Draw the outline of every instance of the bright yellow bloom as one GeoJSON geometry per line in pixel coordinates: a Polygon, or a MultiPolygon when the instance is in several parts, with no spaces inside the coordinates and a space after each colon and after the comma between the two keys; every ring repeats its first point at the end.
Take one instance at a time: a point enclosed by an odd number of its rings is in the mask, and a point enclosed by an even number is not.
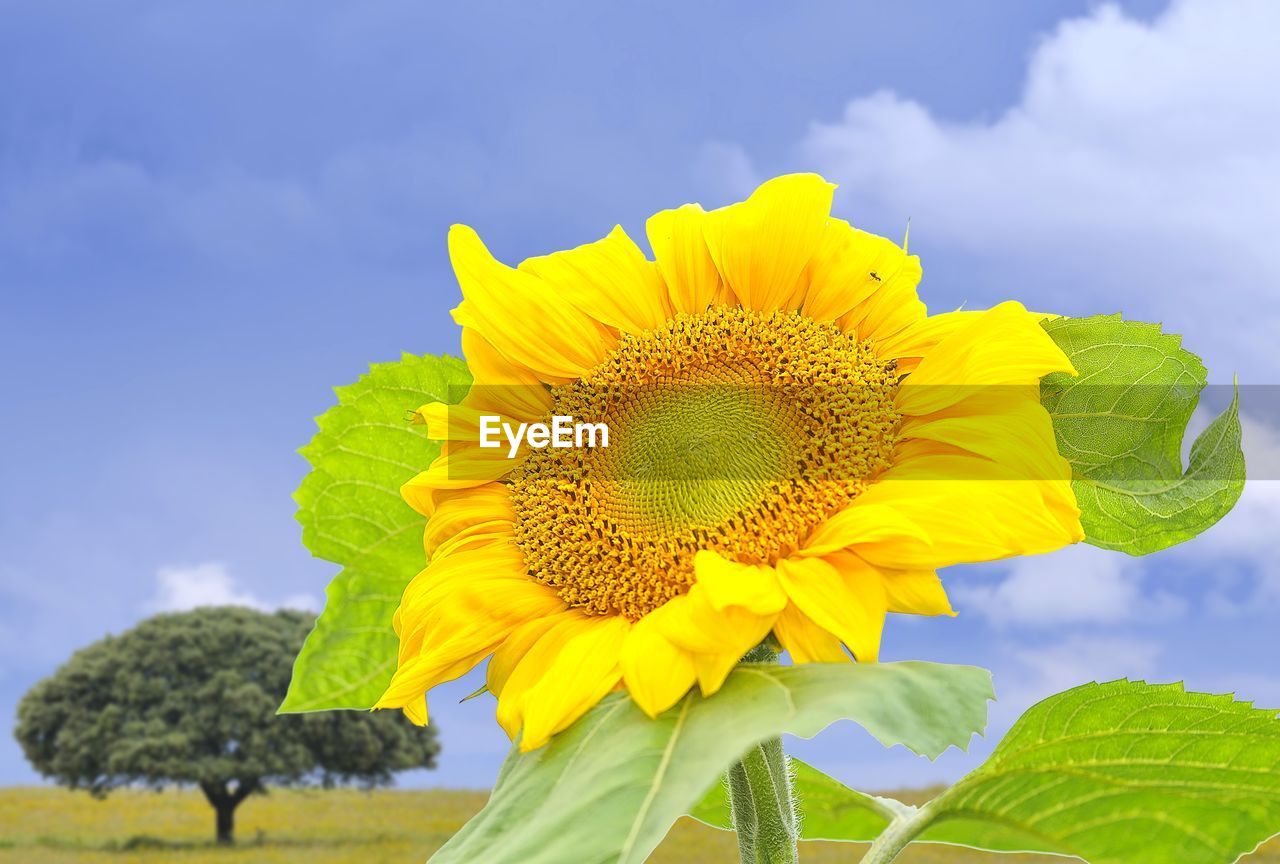
{"type": "Polygon", "coordinates": [[[540,746],[611,691],[623,687],[650,716],[669,708],[695,684],[713,694],[743,654],[772,632],[795,662],[875,661],[886,613],[953,614],[935,570],[946,565],[1047,552],[1082,539],[1079,514],[1037,385],[1043,375],[1073,369],[1030,312],[1012,301],[991,309],[929,316],[916,294],[920,262],[900,247],[829,216],[833,186],[815,175],[791,175],[766,182],[745,202],[707,213],[694,204],[656,214],[646,224],[654,262],[618,227],[598,242],[506,267],[494,259],[471,228],[454,226],[448,247],[465,298],[454,313],[475,383],[461,406],[426,405],[419,412],[433,437],[449,439],[437,462],[402,488],[406,501],[428,517],[425,540],[430,563],[407,587],[394,622],[401,644],[398,671],[378,707],[401,707],[418,722],[426,721],[424,693],[489,658],[487,686],[498,697],[497,720],[526,750],[540,746]],[[606,449],[479,448],[477,426],[484,413],[533,424],[559,414],[608,423],[613,439],[606,449]]]}

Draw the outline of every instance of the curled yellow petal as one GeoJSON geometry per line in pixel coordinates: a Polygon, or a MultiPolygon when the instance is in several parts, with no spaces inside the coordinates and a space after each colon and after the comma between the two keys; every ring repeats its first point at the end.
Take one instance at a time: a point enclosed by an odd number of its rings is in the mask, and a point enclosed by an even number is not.
{"type": "Polygon", "coordinates": [[[543,381],[566,381],[579,376],[599,362],[614,341],[600,322],[575,307],[534,275],[506,266],[494,259],[475,232],[467,226],[454,225],[449,234],[450,257],[465,300],[454,312],[455,319],[460,325],[474,329],[506,359],[532,371],[543,381]]]}
{"type": "Polygon", "coordinates": [[[438,548],[464,531],[481,526],[496,530],[504,527],[509,533],[514,517],[507,487],[499,483],[488,483],[477,487],[441,494],[440,500],[426,526],[424,533],[424,545],[427,556],[433,556],[438,548]]]}
{"type": "Polygon", "coordinates": [[[839,638],[816,623],[794,603],[789,603],[774,623],[774,634],[795,663],[826,662],[848,662],[852,659],[844,650],[839,638]]]}
{"type": "Polygon", "coordinates": [[[519,270],[536,275],[545,282],[551,292],[561,296],[574,306],[597,321],[623,332],[638,333],[657,327],[671,315],[666,289],[657,265],[647,260],[642,252],[620,226],[616,226],[604,239],[571,250],[525,260],[519,266],[519,270]]]}
{"type": "Polygon", "coordinates": [[[567,727],[611,691],[620,678],[619,658],[631,624],[620,617],[580,616],[562,622],[548,630],[517,665],[504,685],[499,700],[499,721],[509,733],[519,728],[521,750],[526,752],[541,746],[555,733],[567,727]]]}
{"type": "Polygon", "coordinates": [[[825,558],[808,558],[779,561],[778,570],[784,589],[798,608],[814,622],[835,636],[849,648],[860,662],[873,662],[877,659],[887,606],[881,576],[876,568],[854,555],[837,553],[825,558]]]}
{"type": "Polygon", "coordinates": [[[776,178],[761,185],[746,201],[710,212],[706,217],[704,235],[712,257],[722,277],[744,307],[764,311],[781,308],[792,294],[807,264],[820,245],[829,215],[835,186],[814,174],[794,174],[776,178]]]}
{"type": "Polygon", "coordinates": [[[1075,372],[1066,356],[1039,325],[1038,318],[1016,302],[1005,302],[971,319],[942,338],[906,379],[898,392],[897,405],[904,414],[918,416],[940,411],[978,392],[983,388],[1037,384],[1044,375],[1058,371],[1075,372]]]}
{"type": "Polygon", "coordinates": [[[632,629],[621,652],[620,663],[624,681],[633,701],[651,717],[655,717],[672,706],[689,691],[698,677],[691,654],[674,645],[657,630],[649,619],[641,619],[632,629]]]}

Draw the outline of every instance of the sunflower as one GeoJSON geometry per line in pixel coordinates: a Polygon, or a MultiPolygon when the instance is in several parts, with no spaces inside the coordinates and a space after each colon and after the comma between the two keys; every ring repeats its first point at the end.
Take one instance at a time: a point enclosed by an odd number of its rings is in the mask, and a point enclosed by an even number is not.
{"type": "Polygon", "coordinates": [[[930,316],[916,294],[921,271],[917,256],[829,215],[834,186],[816,175],[787,175],[764,183],[746,201],[709,212],[693,204],[655,214],[646,225],[653,261],[619,227],[597,242],[505,267],[469,227],[453,226],[448,249],[464,298],[454,313],[474,383],[461,405],[428,404],[417,415],[444,444],[440,458],[401,490],[408,503],[427,517],[425,543],[429,564],[408,584],[393,622],[400,641],[398,668],[378,707],[400,707],[416,722],[426,723],[425,692],[488,659],[487,688],[497,696],[497,720],[525,751],[539,747],[609,693],[622,688],[651,717],[671,707],[696,684],[705,696],[716,692],[740,657],[771,635],[796,663],[876,661],[886,614],[954,615],[936,571],[948,565],[1047,552],[1082,539],[1079,513],[1037,384],[1048,372],[1075,372],[1034,316],[1017,303],[930,316]],[[609,447],[492,449],[479,446],[478,425],[483,415],[498,415],[515,425],[563,415],[608,421],[609,447]]]}

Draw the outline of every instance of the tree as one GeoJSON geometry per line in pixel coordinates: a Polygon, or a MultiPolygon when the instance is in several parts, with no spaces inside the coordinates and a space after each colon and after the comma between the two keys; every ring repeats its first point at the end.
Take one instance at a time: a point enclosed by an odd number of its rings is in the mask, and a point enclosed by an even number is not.
{"type": "Polygon", "coordinates": [[[215,811],[217,842],[233,843],[234,809],[249,796],[271,786],[358,784],[371,787],[391,784],[394,771],[433,766],[439,749],[434,730],[414,727],[397,712],[276,715],[287,688],[293,661],[315,617],[291,610],[267,614],[244,608],[224,607],[155,616],[120,636],[110,636],[75,653],[55,674],[34,686],[21,700],[15,734],[29,760],[43,775],[101,798],[122,785],[198,785],[215,811]]]}

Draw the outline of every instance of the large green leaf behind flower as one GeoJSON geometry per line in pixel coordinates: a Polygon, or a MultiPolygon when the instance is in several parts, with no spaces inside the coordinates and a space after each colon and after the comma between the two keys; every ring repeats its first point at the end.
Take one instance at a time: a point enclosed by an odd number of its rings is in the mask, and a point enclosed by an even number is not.
{"type": "Polygon", "coordinates": [[[298,657],[282,712],[371,707],[382,694],[396,666],[397,642],[390,621],[406,584],[425,565],[422,541],[423,519],[403,502],[398,487],[429,465],[439,452],[439,444],[427,438],[423,427],[410,424],[408,415],[423,404],[456,396],[471,380],[464,363],[456,358],[406,355],[398,362],[376,364],[354,384],[336,389],[339,402],[316,420],[320,430],[301,452],[313,467],[295,494],[305,545],[314,555],[344,566],[327,590],[326,607],[298,657]]]}
{"type": "Polygon", "coordinates": [[[1233,507],[1243,490],[1245,476],[1237,398],[1195,441],[1184,471],[1181,443],[1208,376],[1199,358],[1182,347],[1180,337],[1162,332],[1159,325],[1125,321],[1115,315],[1051,320],[1043,326],[1072,362],[1079,376],[1056,373],[1042,380],[1041,401],[1052,416],[1060,453],[1072,464],[1074,493],[1081,508],[1086,543],[1139,556],[1188,540],[1212,526],[1233,507]]]}
{"type": "Polygon", "coordinates": [[[842,717],[854,720],[887,746],[899,743],[920,754],[935,757],[951,746],[962,747],[985,726],[987,702],[992,696],[989,672],[974,667],[907,662],[878,664],[742,665],[733,671],[720,691],[706,700],[693,692],[654,721],[646,717],[624,693],[611,695],[547,745],[529,753],[512,752],[504,766],[488,804],[431,859],[434,864],[481,862],[488,864],[561,864],[567,862],[638,864],[657,846],[672,824],[719,782],[727,765],[764,740],[788,732],[808,738],[842,717]]]}

